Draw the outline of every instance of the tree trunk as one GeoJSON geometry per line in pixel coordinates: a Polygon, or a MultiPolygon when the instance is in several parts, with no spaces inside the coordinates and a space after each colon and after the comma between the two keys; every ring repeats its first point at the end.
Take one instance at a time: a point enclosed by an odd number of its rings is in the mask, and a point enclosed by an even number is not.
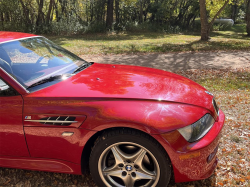
{"type": "Polygon", "coordinates": [[[42,25],[43,19],[43,12],[42,11],[44,3],[44,0],[40,0],[38,3],[38,15],[36,23],[37,26],[42,25]]]}
{"type": "Polygon", "coordinates": [[[91,23],[93,21],[94,13],[94,7],[92,1],[90,4],[91,14],[90,19],[91,23]]]}
{"type": "Polygon", "coordinates": [[[58,5],[58,0],[57,1],[57,2],[54,3],[54,8],[56,17],[56,21],[59,22],[60,18],[59,20],[59,16],[58,5]]]}
{"type": "Polygon", "coordinates": [[[23,1],[21,0],[18,1],[20,2],[23,9],[24,14],[25,16],[26,22],[25,22],[27,27],[30,27],[31,25],[31,21],[29,17],[29,12],[27,7],[25,6],[23,1]]]}
{"type": "Polygon", "coordinates": [[[231,19],[233,19],[234,22],[236,22],[236,18],[238,13],[238,0],[234,0],[233,3],[235,3],[231,5],[232,10],[231,19]]]}
{"type": "Polygon", "coordinates": [[[119,24],[120,22],[120,12],[119,14],[120,10],[119,9],[120,5],[119,7],[120,2],[119,1],[121,0],[115,0],[115,8],[116,20],[116,24],[119,24]]]}
{"type": "Polygon", "coordinates": [[[1,20],[2,26],[2,30],[4,30],[4,15],[2,11],[1,14],[1,20]]]}
{"type": "Polygon", "coordinates": [[[113,8],[114,4],[114,0],[108,0],[107,5],[107,15],[106,22],[106,26],[108,29],[112,29],[113,19],[113,12],[114,6],[113,8]]]}
{"type": "Polygon", "coordinates": [[[139,23],[142,23],[143,21],[143,2],[141,1],[139,1],[140,6],[139,19],[139,23]]]}
{"type": "Polygon", "coordinates": [[[201,25],[201,40],[207,41],[209,38],[209,34],[212,27],[216,18],[219,16],[229,2],[231,0],[227,0],[224,4],[216,14],[210,23],[208,24],[207,14],[206,5],[206,0],[199,0],[200,5],[200,9],[201,25]]]}
{"type": "Polygon", "coordinates": [[[52,8],[54,3],[54,0],[50,0],[49,8],[46,16],[46,24],[49,24],[51,19],[50,20],[52,8]]]}
{"type": "Polygon", "coordinates": [[[209,39],[209,33],[208,28],[209,28],[207,15],[206,4],[206,0],[199,0],[200,8],[200,13],[201,29],[201,40],[206,41],[209,39]]]}
{"type": "Polygon", "coordinates": [[[247,35],[250,36],[250,0],[247,0],[247,5],[246,6],[247,10],[246,11],[246,15],[247,29],[247,35]]]}

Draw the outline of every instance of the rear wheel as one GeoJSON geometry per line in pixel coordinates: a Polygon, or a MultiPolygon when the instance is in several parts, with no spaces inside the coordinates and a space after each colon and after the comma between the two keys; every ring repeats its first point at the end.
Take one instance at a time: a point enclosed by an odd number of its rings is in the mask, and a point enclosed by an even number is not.
{"type": "Polygon", "coordinates": [[[96,142],[92,150],[90,158],[90,171],[93,178],[98,186],[124,186],[128,187],[137,186],[167,186],[171,173],[171,166],[168,157],[162,147],[152,138],[140,132],[132,130],[127,130],[123,129],[104,133],[96,142]]]}

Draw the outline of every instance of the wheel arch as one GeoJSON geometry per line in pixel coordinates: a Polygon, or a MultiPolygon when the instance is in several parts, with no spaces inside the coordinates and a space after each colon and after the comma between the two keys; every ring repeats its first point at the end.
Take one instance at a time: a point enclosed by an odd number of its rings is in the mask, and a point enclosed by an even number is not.
{"type": "Polygon", "coordinates": [[[104,133],[110,131],[121,130],[123,129],[136,131],[142,133],[146,136],[150,137],[153,141],[157,142],[166,154],[168,156],[171,166],[171,182],[174,178],[174,175],[172,163],[168,153],[164,148],[160,142],[153,136],[149,134],[144,131],[135,128],[125,127],[111,127],[111,128],[100,130],[102,131],[98,131],[94,134],[91,137],[87,142],[84,147],[82,152],[81,161],[81,165],[82,173],[84,174],[89,173],[89,160],[92,149],[92,148],[99,137],[104,133]]]}

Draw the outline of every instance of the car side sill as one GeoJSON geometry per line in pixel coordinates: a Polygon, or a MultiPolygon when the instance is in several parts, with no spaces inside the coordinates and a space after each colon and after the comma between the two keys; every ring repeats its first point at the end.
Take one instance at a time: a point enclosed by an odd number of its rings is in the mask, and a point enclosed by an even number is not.
{"type": "Polygon", "coordinates": [[[0,156],[0,167],[13,168],[29,170],[45,171],[49,172],[53,172],[64,173],[81,175],[81,165],[61,160],[46,159],[38,158],[30,158],[18,157],[0,156]]]}

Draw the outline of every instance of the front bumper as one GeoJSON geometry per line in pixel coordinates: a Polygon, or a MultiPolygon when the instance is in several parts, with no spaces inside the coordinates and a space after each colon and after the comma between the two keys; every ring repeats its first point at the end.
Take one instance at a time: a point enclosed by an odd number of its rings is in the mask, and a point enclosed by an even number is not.
{"type": "Polygon", "coordinates": [[[207,134],[200,140],[196,142],[189,143],[182,137],[178,131],[174,131],[166,134],[161,135],[165,142],[160,141],[168,153],[172,164],[175,178],[175,182],[185,182],[197,180],[201,180],[207,178],[212,174],[216,167],[218,160],[216,156],[221,135],[221,131],[223,127],[225,119],[224,113],[220,109],[219,115],[216,121],[213,126],[207,134]]]}

